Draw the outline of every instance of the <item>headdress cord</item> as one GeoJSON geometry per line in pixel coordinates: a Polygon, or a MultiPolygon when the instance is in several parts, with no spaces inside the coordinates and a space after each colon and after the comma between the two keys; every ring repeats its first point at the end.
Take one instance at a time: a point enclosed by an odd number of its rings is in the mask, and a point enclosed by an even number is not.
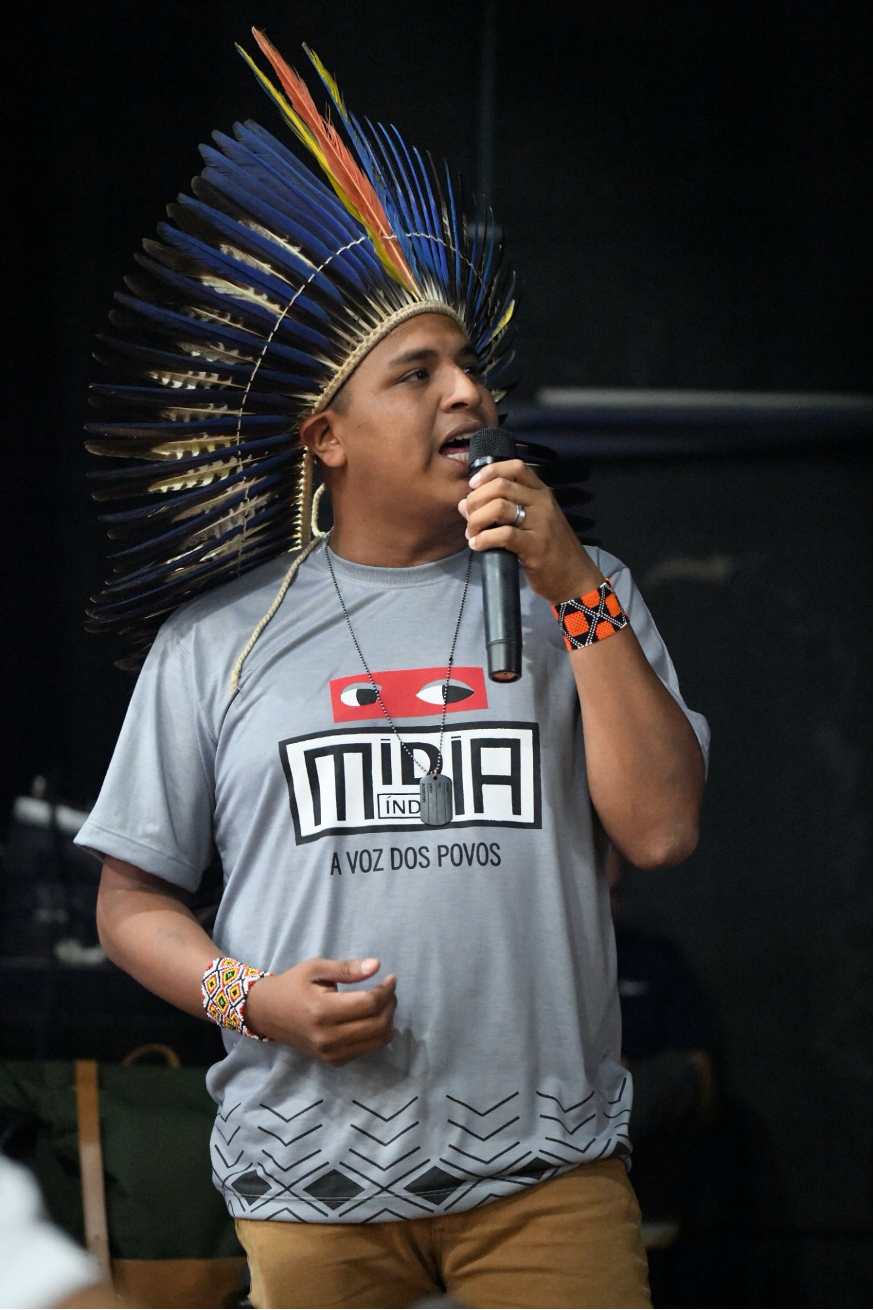
{"type": "Polygon", "coordinates": [[[312,502],[310,530],[312,535],[306,546],[298,553],[284,576],[276,595],[269,608],[257,624],[236,662],[231,674],[229,687],[232,697],[239,691],[241,673],[245,661],[262,633],[278,610],[298,570],[307,557],[327,535],[318,529],[318,513],[319,503],[325,487],[322,483],[316,490],[312,502]]]}

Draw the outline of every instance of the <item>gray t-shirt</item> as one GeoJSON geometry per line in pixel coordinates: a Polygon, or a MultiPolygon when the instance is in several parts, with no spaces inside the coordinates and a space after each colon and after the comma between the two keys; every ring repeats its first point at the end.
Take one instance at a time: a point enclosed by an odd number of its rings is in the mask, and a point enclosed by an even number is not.
{"type": "MultiPolygon", "coordinates": [[[[514,684],[492,683],[485,674],[480,561],[476,556],[458,640],[446,715],[445,770],[454,783],[455,817],[447,829],[426,828],[417,813],[419,775],[387,723],[350,638],[320,546],[304,563],[282,604],[248,656],[237,696],[228,690],[233,663],[274,596],[289,560],[280,558],[177,612],[162,629],[140,676],[100,798],[76,841],[193,890],[216,847],[226,882],[213,937],[223,953],[276,973],[310,957],[380,958],[383,972],[398,975],[395,1035],[389,1046],[337,1069],[286,1048],[225,1032],[226,1058],[211,1069],[207,1084],[219,1107],[211,1148],[216,1181],[236,1217],[327,1222],[403,1219],[470,1208],[586,1162],[627,1153],[631,1082],[620,1062],[620,1021],[608,887],[599,859],[587,786],[579,703],[568,656],[549,604],[522,585],[524,675],[514,684]]],[[[446,666],[467,564],[467,552],[409,569],[372,568],[331,557],[357,639],[403,738],[423,768],[435,760],[446,666]]],[[[683,705],[671,661],[625,566],[604,551],[589,552],[610,577],[652,667],[686,712],[706,752],[707,724],[683,705]]]]}

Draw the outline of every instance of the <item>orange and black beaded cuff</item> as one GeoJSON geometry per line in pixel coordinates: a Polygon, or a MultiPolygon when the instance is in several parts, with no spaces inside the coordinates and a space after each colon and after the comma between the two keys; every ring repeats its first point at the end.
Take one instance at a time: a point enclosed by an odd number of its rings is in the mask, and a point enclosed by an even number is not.
{"type": "Polygon", "coordinates": [[[266,976],[273,976],[264,971],[250,967],[230,957],[218,957],[208,966],[203,975],[201,993],[203,1006],[209,1019],[218,1025],[246,1036],[265,1041],[270,1039],[261,1037],[246,1027],[243,1015],[249,989],[254,982],[266,976]]]}
{"type": "Polygon", "coordinates": [[[579,598],[571,599],[551,607],[559,622],[568,651],[585,647],[609,637],[626,626],[629,620],[607,578],[597,588],[579,598]]]}

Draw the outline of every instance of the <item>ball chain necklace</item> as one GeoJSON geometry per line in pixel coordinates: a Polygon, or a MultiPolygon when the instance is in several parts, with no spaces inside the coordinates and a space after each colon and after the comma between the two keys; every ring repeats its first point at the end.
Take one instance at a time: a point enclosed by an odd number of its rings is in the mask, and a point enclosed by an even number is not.
{"type": "MultiPolygon", "coordinates": [[[[427,826],[442,827],[450,823],[453,817],[453,802],[452,779],[443,773],[443,746],[449,687],[456,646],[471,575],[473,552],[469,551],[463,591],[447,664],[447,672],[442,694],[443,703],[436,763],[432,769],[424,770],[419,783],[420,819],[427,826]]],[[[421,768],[414,754],[403,740],[383,701],[380,688],[376,683],[359,644],[334,571],[328,539],[325,554],[333,584],[356,651],[375,693],[380,707],[393,732],[415,768],[421,768]]]]}

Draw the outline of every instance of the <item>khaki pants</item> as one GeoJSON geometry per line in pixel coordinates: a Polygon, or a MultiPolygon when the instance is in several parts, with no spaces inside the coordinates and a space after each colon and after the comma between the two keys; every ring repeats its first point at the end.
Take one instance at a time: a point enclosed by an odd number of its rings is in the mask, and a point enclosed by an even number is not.
{"type": "Polygon", "coordinates": [[[396,1222],[336,1224],[238,1220],[236,1229],[248,1256],[252,1279],[251,1302],[261,1310],[271,1308],[408,1307],[445,1291],[462,1305],[473,1308],[560,1307],[624,1308],[650,1306],[646,1257],[639,1233],[640,1213],[621,1161],[612,1159],[582,1166],[559,1177],[465,1212],[396,1222]]]}

